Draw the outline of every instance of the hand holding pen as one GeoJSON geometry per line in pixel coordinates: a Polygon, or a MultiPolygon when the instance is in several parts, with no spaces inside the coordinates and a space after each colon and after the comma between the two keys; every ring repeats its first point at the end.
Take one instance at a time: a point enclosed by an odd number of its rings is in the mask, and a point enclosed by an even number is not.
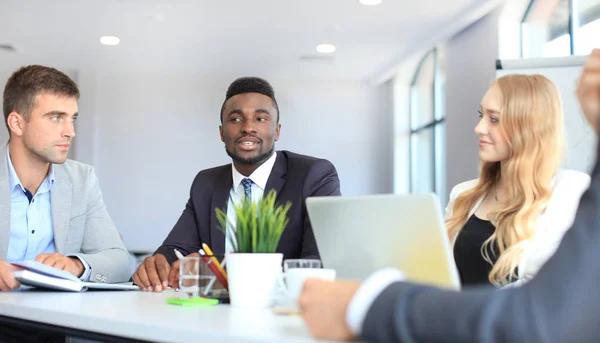
{"type": "MultiPolygon", "coordinates": [[[[178,288],[179,284],[179,279],[180,259],[184,257],[177,249],[173,249],[178,258],[171,266],[163,254],[158,254],[147,257],[134,274],[133,277],[135,284],[139,286],[141,291],[160,292],[169,286],[173,288],[178,288]]],[[[209,269],[211,264],[215,270],[211,269],[220,282],[227,288],[227,276],[223,268],[213,254],[209,247],[205,244],[202,245],[206,256],[203,260],[206,264],[210,259],[209,269]]],[[[200,253],[193,253],[186,256],[190,256],[200,257],[200,253]]]]}

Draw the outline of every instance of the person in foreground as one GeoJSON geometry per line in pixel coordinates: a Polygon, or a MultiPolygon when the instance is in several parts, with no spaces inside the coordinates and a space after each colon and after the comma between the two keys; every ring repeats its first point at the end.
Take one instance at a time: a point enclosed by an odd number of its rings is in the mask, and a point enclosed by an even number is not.
{"type": "MultiPolygon", "coordinates": [[[[8,142],[0,146],[0,195],[5,201],[0,202],[0,290],[7,291],[20,287],[13,275],[15,268],[10,262],[34,260],[43,264],[67,271],[85,281],[108,283],[125,282],[130,278],[130,257],[106,209],[94,170],[91,166],[67,159],[68,151],[75,135],[74,122],[78,115],[79,90],[76,84],[65,74],[53,68],[37,65],[19,68],[7,81],[3,95],[3,111],[10,138],[8,142]]],[[[7,332],[1,327],[0,339],[7,332]]]]}
{"type": "MultiPolygon", "coordinates": [[[[330,282],[315,280],[306,280],[299,302],[303,318],[313,336],[324,339],[352,339],[358,336],[369,341],[382,342],[595,342],[600,340],[600,297],[597,286],[600,282],[600,185],[600,161],[597,157],[590,187],[582,196],[573,226],[565,235],[556,252],[540,270],[533,279],[521,287],[507,288],[499,291],[491,287],[467,287],[460,292],[444,290],[402,282],[402,273],[393,269],[385,269],[375,273],[362,284],[348,281],[330,282]]],[[[576,91],[583,111],[589,123],[598,134],[600,123],[600,49],[595,49],[587,59],[576,91]]]]}
{"type": "MultiPolygon", "coordinates": [[[[216,207],[226,209],[229,222],[235,222],[234,206],[245,196],[257,201],[271,190],[277,191],[277,202],[284,204],[289,201],[292,205],[288,213],[289,223],[282,235],[276,252],[284,254],[284,259],[303,258],[320,258],[305,206],[306,197],[340,195],[340,184],[335,166],[327,160],[296,154],[289,151],[275,151],[275,143],[279,138],[281,126],[279,122],[280,114],[273,89],[267,81],[254,77],[244,77],[236,80],[229,86],[220,113],[221,125],[219,129],[221,139],[224,143],[226,152],[232,158],[232,163],[199,172],[192,183],[189,199],[183,213],[166,239],[151,257],[147,257],[134,274],[132,279],[145,291],[161,291],[168,286],[178,287],[179,263],[173,249],[178,249],[183,255],[196,254],[204,242],[210,246],[214,254],[219,255],[232,251],[229,240],[219,227],[215,212],[216,207]]],[[[232,231],[228,227],[227,236],[232,231]]]]}
{"type": "Polygon", "coordinates": [[[572,225],[580,197],[589,186],[590,178],[587,174],[572,170],[558,170],[563,157],[564,123],[560,94],[553,83],[543,75],[524,75],[515,74],[504,76],[496,80],[483,97],[479,111],[480,121],[474,130],[479,138],[479,156],[481,163],[480,178],[459,184],[452,189],[449,203],[446,209],[446,224],[453,247],[454,257],[463,286],[484,283],[491,283],[497,286],[518,285],[531,278],[555,251],[565,232],[572,225]]]}

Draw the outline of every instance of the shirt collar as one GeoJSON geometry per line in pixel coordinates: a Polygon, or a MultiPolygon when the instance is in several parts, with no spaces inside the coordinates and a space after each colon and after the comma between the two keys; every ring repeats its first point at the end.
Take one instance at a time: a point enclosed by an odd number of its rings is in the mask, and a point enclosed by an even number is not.
{"type": "MultiPolygon", "coordinates": [[[[260,188],[264,191],[269,177],[274,166],[277,156],[277,152],[274,151],[274,153],[248,177],[260,188]]],[[[232,162],[232,167],[233,189],[236,193],[241,181],[247,177],[238,172],[232,162]]]]}
{"type": "MultiPolygon", "coordinates": [[[[9,182],[11,193],[17,185],[24,193],[25,188],[22,184],[15,170],[10,157],[9,149],[9,145],[7,145],[6,156],[8,164],[9,174],[9,182]]],[[[45,179],[40,187],[40,191],[45,187],[49,192],[52,187],[55,181],[54,164],[51,163],[50,166],[49,171],[45,179]]]]}

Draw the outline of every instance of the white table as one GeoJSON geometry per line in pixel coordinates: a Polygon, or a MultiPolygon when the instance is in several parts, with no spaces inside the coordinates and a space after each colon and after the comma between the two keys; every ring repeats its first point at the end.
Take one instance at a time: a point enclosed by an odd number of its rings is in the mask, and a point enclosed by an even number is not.
{"type": "Polygon", "coordinates": [[[297,316],[284,316],[274,314],[271,309],[256,309],[238,308],[227,305],[221,305],[202,307],[183,307],[167,304],[164,299],[175,294],[128,291],[111,292],[91,291],[80,293],[52,292],[42,291],[23,291],[19,292],[0,292],[0,315],[17,319],[24,324],[35,322],[76,331],[81,336],[94,338],[98,339],[98,334],[121,338],[158,342],[296,342],[316,342],[310,336],[301,318],[297,316]]]}

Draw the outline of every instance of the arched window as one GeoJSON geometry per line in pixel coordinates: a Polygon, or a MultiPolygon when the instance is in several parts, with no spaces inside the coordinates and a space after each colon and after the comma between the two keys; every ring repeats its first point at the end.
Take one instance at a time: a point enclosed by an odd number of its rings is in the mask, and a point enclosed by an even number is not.
{"type": "Polygon", "coordinates": [[[412,80],[410,90],[410,189],[411,193],[434,192],[441,196],[445,196],[445,152],[444,147],[445,133],[444,92],[445,80],[443,70],[443,60],[439,49],[434,49],[421,60],[412,80]]]}
{"type": "Polygon", "coordinates": [[[539,57],[554,57],[572,55],[585,55],[590,53],[593,48],[600,48],[600,41],[597,36],[600,29],[600,0],[532,0],[529,5],[523,17],[522,26],[522,57],[526,58],[539,57]]]}

